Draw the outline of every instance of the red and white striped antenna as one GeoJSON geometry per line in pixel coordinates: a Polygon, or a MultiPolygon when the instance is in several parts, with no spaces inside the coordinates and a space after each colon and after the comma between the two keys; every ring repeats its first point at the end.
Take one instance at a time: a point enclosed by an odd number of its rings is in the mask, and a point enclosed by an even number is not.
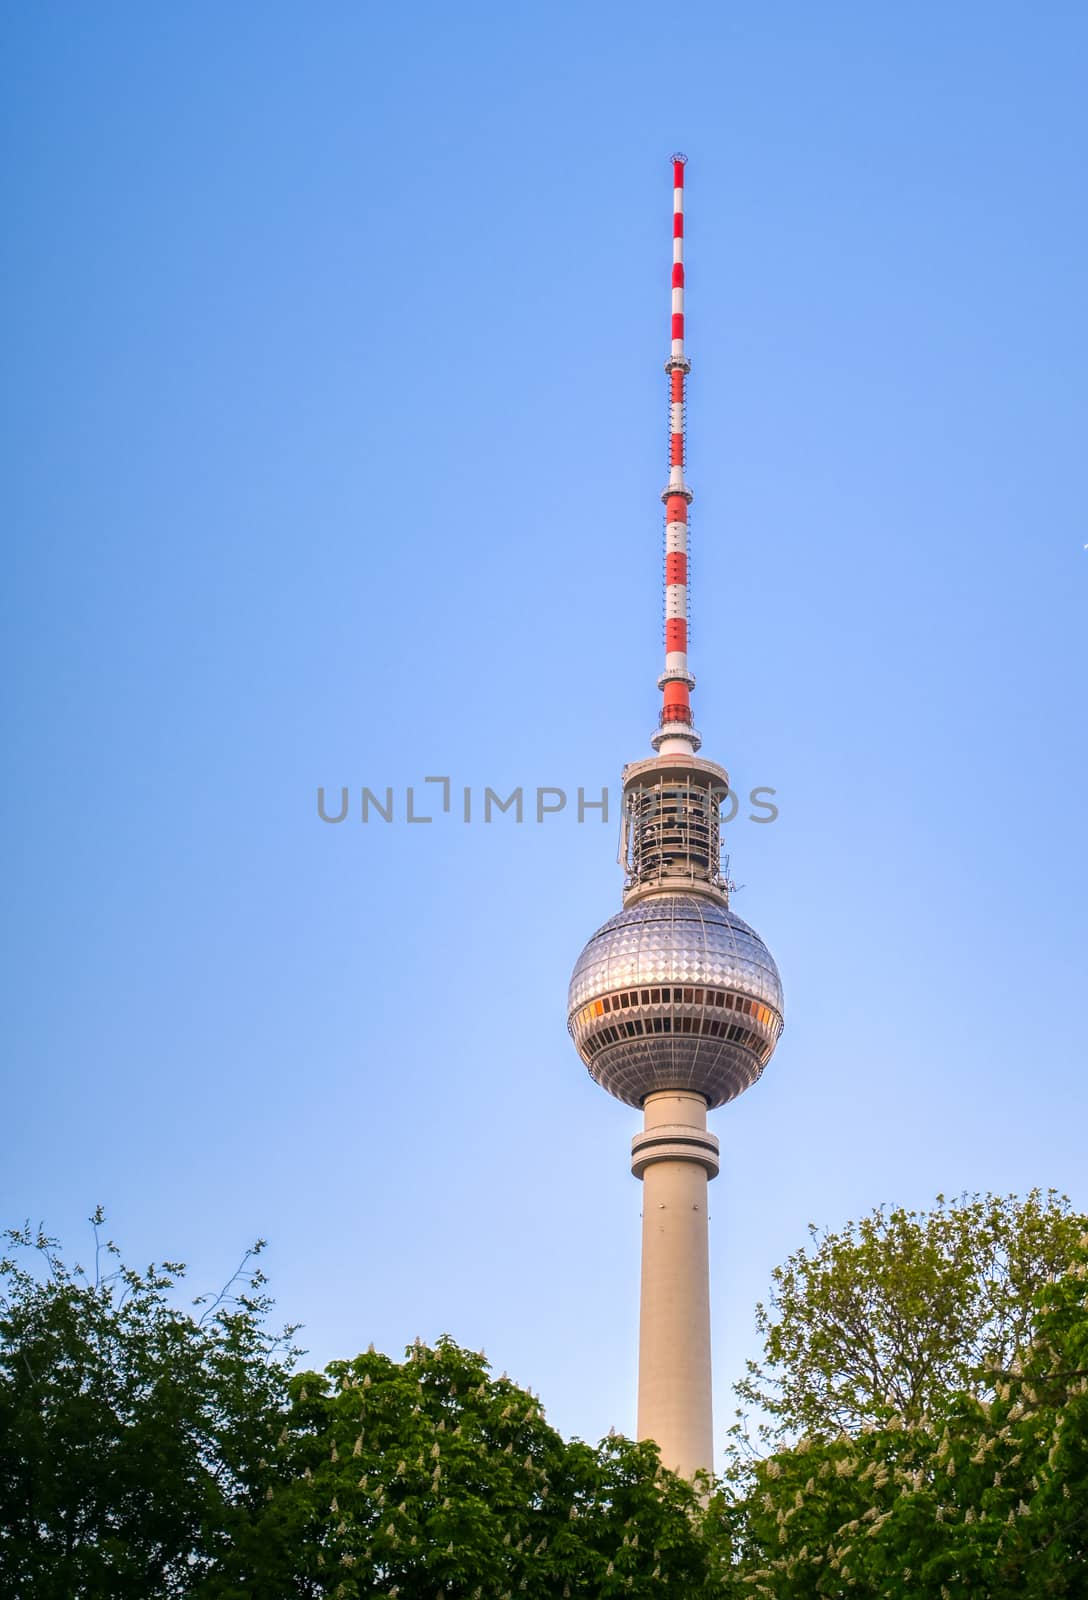
{"type": "Polygon", "coordinates": [[[694,754],[702,743],[692,724],[690,694],[695,682],[688,665],[688,508],[693,496],[685,480],[685,386],[690,367],[684,344],[684,154],[673,154],[673,257],[671,285],[671,352],[665,366],[669,384],[669,482],[661,497],[665,505],[665,670],[657,682],[664,693],[660,725],[650,740],[659,755],[694,754]]]}

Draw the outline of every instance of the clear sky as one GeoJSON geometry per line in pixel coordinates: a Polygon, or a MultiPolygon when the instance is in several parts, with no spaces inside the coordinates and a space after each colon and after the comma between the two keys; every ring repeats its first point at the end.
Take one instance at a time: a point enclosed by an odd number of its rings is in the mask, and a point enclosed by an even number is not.
{"type": "Polygon", "coordinates": [[[662,5],[54,4],[6,7],[4,60],[6,904],[3,1220],[41,1219],[82,1251],[82,1219],[100,1199],[130,1254],[188,1257],[197,1288],[217,1284],[260,1232],[283,1315],[304,1320],[311,1361],[449,1332],[540,1393],[558,1427],[587,1437],[633,1427],[640,1191],[627,1166],[638,1117],[592,1084],[565,1034],[566,979],[585,938],[620,905],[615,819],[576,821],[573,796],[617,785],[622,762],[647,755],[657,710],[672,150],[688,152],[689,455],[697,725],[740,789],[773,787],[780,817],[729,828],[736,908],[767,940],[784,974],[788,1029],[762,1083],[712,1120],[724,1150],[711,1212],[719,1438],[771,1269],[818,1224],[945,1192],[1057,1185],[1086,1207],[1084,617],[1088,582],[1085,12],[1079,3],[662,5]],[[564,786],[573,805],[544,821],[460,821],[460,791],[564,786]],[[358,820],[361,786],[395,788],[396,821],[358,820]],[[352,789],[349,821],[319,821],[316,787],[352,789]],[[456,809],[409,826],[405,789],[431,813],[448,774],[456,809]]]}

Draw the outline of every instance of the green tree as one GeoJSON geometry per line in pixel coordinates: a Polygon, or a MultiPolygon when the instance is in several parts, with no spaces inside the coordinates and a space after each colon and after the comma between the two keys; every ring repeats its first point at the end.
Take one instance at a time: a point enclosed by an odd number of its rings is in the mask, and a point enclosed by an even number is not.
{"type": "MultiPolygon", "coordinates": [[[[926,1214],[881,1213],[794,1256],[776,1279],[778,1326],[786,1335],[767,1346],[776,1372],[772,1437],[792,1428],[795,1441],[760,1459],[737,1457],[716,1511],[733,1549],[739,1592],[790,1600],[849,1595],[855,1600],[1068,1600],[1088,1593],[1088,1232],[1063,1199],[1034,1193],[1025,1200],[976,1198],[926,1214]]],[[[768,1397],[749,1374],[748,1397],[768,1397]]]]}
{"type": "Polygon", "coordinates": [[[596,1447],[564,1439],[547,1424],[537,1399],[452,1342],[413,1346],[402,1363],[373,1352],[292,1378],[292,1330],[277,1337],[266,1326],[270,1302],[252,1250],[221,1294],[183,1307],[175,1299],[184,1268],[169,1262],[140,1271],[124,1266],[95,1214],[95,1268],[65,1267],[54,1240],[25,1228],[7,1233],[10,1251],[0,1268],[0,1592],[31,1600],[278,1600],[388,1595],[406,1600],[648,1596],[664,1590],[692,1600],[721,1593],[728,1580],[724,1522],[708,1516],[694,1487],[662,1469],[654,1446],[612,1436],[596,1447]]]}
{"type": "Polygon", "coordinates": [[[1025,1198],[974,1195],[952,1202],[940,1196],[931,1212],[881,1208],[839,1232],[821,1234],[810,1224],[811,1241],[775,1270],[770,1304],[757,1306],[757,1323],[764,1340],[764,1362],[751,1362],[737,1393],[770,1420],[760,1425],[764,1440],[793,1436],[832,1437],[897,1415],[913,1425],[944,1406],[950,1394],[963,1390],[985,1397],[992,1391],[992,1372],[1005,1369],[1032,1336],[1038,1290],[1066,1266],[1088,1219],[1072,1213],[1067,1198],[1034,1190],[1025,1198]]]}
{"type": "Polygon", "coordinates": [[[210,1592],[220,1600],[273,1600],[328,1595],[343,1600],[382,1595],[398,1600],[559,1600],[563,1596],[649,1596],[668,1591],[689,1599],[721,1593],[728,1577],[716,1522],[706,1523],[693,1486],[660,1468],[655,1446],[612,1436],[596,1448],[565,1440],[547,1424],[537,1399],[505,1378],[493,1379],[484,1358],[442,1338],[435,1347],[415,1344],[402,1364],[372,1350],[351,1361],[333,1362],[323,1374],[301,1373],[291,1381],[291,1409],[269,1467],[262,1513],[236,1542],[210,1592]]]}
{"type": "Polygon", "coordinates": [[[926,1418],[911,1422],[895,1415],[854,1435],[798,1442],[753,1466],[748,1493],[724,1509],[738,1555],[740,1591],[781,1600],[812,1600],[818,1596],[852,1596],[856,1600],[1077,1600],[1088,1592],[1088,1239],[1087,1235],[1074,1248],[1065,1273],[1036,1293],[1034,1336],[1006,1370],[992,1372],[992,1400],[965,1391],[943,1397],[926,1418]]]}
{"type": "Polygon", "coordinates": [[[269,1302],[255,1258],[264,1246],[259,1240],[221,1294],[180,1309],[171,1296],[185,1268],[171,1261],[138,1271],[121,1264],[116,1245],[100,1238],[103,1214],[94,1214],[95,1270],[65,1267],[54,1240],[27,1227],[5,1233],[8,1250],[0,1271],[0,1593],[37,1600],[135,1600],[194,1595],[248,1514],[259,1463],[274,1446],[292,1353],[290,1329],[278,1337],[267,1330],[269,1302]]]}

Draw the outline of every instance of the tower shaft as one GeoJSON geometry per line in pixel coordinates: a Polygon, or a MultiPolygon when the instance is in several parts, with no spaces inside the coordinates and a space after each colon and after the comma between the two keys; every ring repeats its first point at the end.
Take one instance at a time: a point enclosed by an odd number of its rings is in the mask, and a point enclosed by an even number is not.
{"type": "Polygon", "coordinates": [[[718,1141],[706,1130],[707,1106],[703,1096],[689,1091],[666,1091],[648,1096],[644,1105],[645,1131],[632,1142],[632,1171],[643,1180],[642,1266],[639,1345],[638,1438],[656,1441],[664,1465],[690,1479],[700,1470],[713,1471],[712,1379],[710,1328],[707,1184],[718,1171],[718,1141]]]}

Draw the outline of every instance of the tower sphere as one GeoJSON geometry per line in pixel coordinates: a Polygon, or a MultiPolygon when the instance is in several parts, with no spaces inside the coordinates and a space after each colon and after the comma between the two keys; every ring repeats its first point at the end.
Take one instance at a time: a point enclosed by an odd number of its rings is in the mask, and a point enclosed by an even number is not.
{"type": "Polygon", "coordinates": [[[588,942],[575,965],[569,988],[568,1027],[581,1057],[595,1080],[620,1100],[639,1108],[649,1094],[667,1090],[694,1090],[713,1108],[734,1098],[759,1078],[776,1045],[783,1026],[782,988],[776,964],[758,934],[730,910],[723,897],[706,894],[664,892],[637,899],[605,923],[588,942]]]}

